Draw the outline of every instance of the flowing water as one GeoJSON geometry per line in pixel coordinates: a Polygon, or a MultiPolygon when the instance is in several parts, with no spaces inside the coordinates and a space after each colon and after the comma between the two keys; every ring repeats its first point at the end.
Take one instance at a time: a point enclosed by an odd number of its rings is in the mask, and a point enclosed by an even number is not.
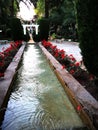
{"type": "Polygon", "coordinates": [[[17,78],[14,85],[13,86],[13,91],[10,97],[6,111],[3,123],[2,124],[2,130],[87,130],[87,129],[81,120],[70,101],[69,100],[61,85],[57,79],[55,75],[48,64],[45,57],[44,56],[38,46],[37,46],[33,45],[28,45],[24,53],[20,68],[19,67],[17,78]]]}

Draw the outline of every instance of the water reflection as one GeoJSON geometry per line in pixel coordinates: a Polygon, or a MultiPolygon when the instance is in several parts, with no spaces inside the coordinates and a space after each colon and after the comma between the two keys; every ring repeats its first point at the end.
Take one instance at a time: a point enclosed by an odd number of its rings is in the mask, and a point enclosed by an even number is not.
{"type": "Polygon", "coordinates": [[[18,76],[13,87],[14,90],[11,95],[5,115],[5,117],[2,126],[2,130],[79,130],[77,129],[82,130],[86,129],[84,125],[79,117],[73,107],[60,84],[55,75],[50,68],[46,60],[40,50],[34,45],[29,45],[25,52],[23,56],[23,60],[20,67],[18,72],[18,76]]]}

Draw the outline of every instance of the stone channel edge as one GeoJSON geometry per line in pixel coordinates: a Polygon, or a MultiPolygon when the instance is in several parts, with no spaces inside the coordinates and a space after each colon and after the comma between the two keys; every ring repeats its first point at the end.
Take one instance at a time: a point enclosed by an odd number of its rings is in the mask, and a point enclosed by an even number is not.
{"type": "Polygon", "coordinates": [[[4,115],[8,101],[12,88],[11,86],[13,85],[11,85],[14,81],[15,75],[16,73],[20,62],[24,51],[26,45],[25,42],[23,42],[21,47],[20,47],[18,51],[14,57],[12,61],[7,68],[5,72],[5,76],[0,79],[0,126],[2,123],[2,121],[4,117],[4,115]]]}

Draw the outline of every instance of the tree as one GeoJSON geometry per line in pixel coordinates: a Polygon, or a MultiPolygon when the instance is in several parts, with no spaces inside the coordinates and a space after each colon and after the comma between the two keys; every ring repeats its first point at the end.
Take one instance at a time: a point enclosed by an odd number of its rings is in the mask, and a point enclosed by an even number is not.
{"type": "Polygon", "coordinates": [[[77,40],[77,35],[76,24],[76,20],[74,6],[73,0],[66,0],[62,1],[62,3],[59,3],[58,6],[52,5],[52,9],[50,11],[50,18],[52,23],[58,26],[59,24],[61,27],[60,32],[61,32],[60,34],[67,39],[69,39],[69,38],[73,40],[77,40]]]}
{"type": "Polygon", "coordinates": [[[7,24],[8,22],[8,20],[9,18],[14,16],[19,8],[17,0],[10,0],[12,1],[8,0],[1,0],[0,5],[0,23],[3,24],[7,24]]]}
{"type": "Polygon", "coordinates": [[[35,8],[36,13],[38,16],[38,18],[40,18],[44,16],[45,12],[45,0],[38,0],[36,10],[35,8]]]}
{"type": "Polygon", "coordinates": [[[82,53],[84,63],[88,71],[93,74],[97,77],[98,77],[98,15],[97,11],[98,7],[98,0],[75,0],[76,13],[77,17],[78,30],[80,46],[82,53]]]}

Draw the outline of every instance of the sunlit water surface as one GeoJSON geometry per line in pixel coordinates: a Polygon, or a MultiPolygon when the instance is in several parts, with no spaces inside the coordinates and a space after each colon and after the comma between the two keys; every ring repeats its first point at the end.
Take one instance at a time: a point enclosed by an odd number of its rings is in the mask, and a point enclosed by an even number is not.
{"type": "Polygon", "coordinates": [[[20,67],[18,71],[18,75],[14,85],[13,84],[13,89],[14,89],[10,97],[2,126],[2,130],[87,130],[82,122],[80,118],[74,109],[62,87],[52,70],[50,68],[46,60],[41,51],[37,46],[33,45],[28,45],[24,53],[22,62],[20,67]]]}

